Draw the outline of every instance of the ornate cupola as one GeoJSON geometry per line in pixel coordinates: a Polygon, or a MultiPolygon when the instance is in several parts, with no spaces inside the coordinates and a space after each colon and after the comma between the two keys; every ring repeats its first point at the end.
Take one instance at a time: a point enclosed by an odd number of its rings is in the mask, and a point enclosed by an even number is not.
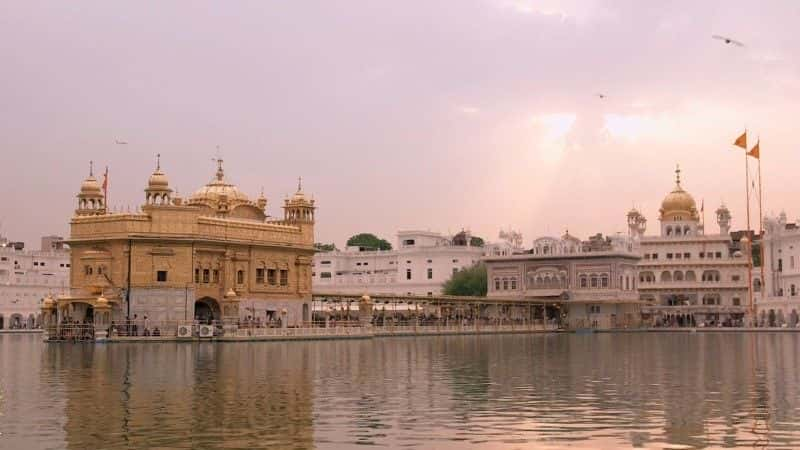
{"type": "Polygon", "coordinates": [[[662,236],[669,237],[680,237],[699,235],[703,230],[703,226],[700,222],[699,212],[694,199],[691,195],[682,188],[680,175],[681,171],[679,167],[676,167],[676,184],[672,191],[665,197],[661,204],[660,213],[661,228],[662,236]]]}
{"type": "Polygon", "coordinates": [[[699,217],[694,198],[682,188],[680,176],[681,171],[678,166],[675,171],[676,175],[676,184],[674,189],[663,199],[660,211],[662,221],[667,220],[679,221],[694,220],[699,220],[699,217]]]}
{"type": "Polygon", "coordinates": [[[74,213],[78,216],[100,215],[106,213],[106,209],[105,196],[99,183],[93,175],[93,164],[90,160],[90,165],[89,176],[85,179],[81,185],[80,191],[77,196],[78,202],[78,206],[74,213]]]}
{"type": "Polygon", "coordinates": [[[314,224],[314,219],[315,203],[314,199],[308,199],[302,191],[302,182],[301,178],[298,178],[298,187],[296,193],[292,196],[285,200],[283,208],[285,221],[291,223],[307,223],[314,224]]]}
{"type": "Polygon", "coordinates": [[[265,197],[263,187],[262,188],[260,194],[256,201],[257,207],[262,211],[266,211],[267,203],[267,198],[265,197]]]}
{"type": "Polygon", "coordinates": [[[642,214],[634,207],[628,212],[627,217],[628,226],[629,230],[629,234],[634,240],[638,240],[642,238],[646,230],[646,225],[647,221],[643,214],[642,214]]]}
{"type": "Polygon", "coordinates": [[[146,196],[146,206],[165,206],[170,205],[172,190],[168,184],[168,179],[165,174],[161,171],[160,164],[160,154],[157,154],[157,166],[155,170],[151,175],[148,181],[148,185],[145,190],[146,196]]]}

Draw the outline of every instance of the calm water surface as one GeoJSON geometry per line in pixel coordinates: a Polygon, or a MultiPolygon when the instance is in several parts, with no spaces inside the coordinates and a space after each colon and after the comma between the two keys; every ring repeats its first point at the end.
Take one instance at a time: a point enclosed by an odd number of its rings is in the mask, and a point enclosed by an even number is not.
{"type": "Polygon", "coordinates": [[[265,343],[63,344],[43,344],[38,335],[0,335],[0,449],[266,448],[351,448],[367,446],[423,448],[700,448],[705,447],[800,448],[800,369],[798,362],[800,334],[652,333],[638,334],[461,336],[339,341],[265,343]]]}

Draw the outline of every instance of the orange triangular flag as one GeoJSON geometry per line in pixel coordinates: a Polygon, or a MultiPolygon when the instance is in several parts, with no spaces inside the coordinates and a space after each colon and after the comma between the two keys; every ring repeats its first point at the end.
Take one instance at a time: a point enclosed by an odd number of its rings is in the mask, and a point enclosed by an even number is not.
{"type": "Polygon", "coordinates": [[[746,130],[741,136],[736,139],[733,145],[738,146],[746,150],[747,150],[747,143],[746,130]]]}
{"type": "Polygon", "coordinates": [[[747,154],[757,159],[760,159],[760,142],[759,140],[756,144],[747,154]]]}

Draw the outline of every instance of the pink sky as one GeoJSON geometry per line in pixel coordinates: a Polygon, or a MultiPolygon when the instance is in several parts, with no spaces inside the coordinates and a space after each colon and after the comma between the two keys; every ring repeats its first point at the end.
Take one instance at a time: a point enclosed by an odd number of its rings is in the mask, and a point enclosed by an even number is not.
{"type": "Polygon", "coordinates": [[[744,157],[729,144],[745,127],[762,137],[765,209],[797,217],[798,163],[796,121],[800,111],[797,25],[800,21],[800,2],[766,2],[516,1],[512,0],[383,2],[365,1],[108,2],[67,2],[5,1],[0,8],[0,130],[4,155],[2,233],[35,246],[40,234],[67,234],[76,194],[91,158],[98,167],[111,166],[111,204],[138,206],[158,152],[173,187],[186,196],[213,177],[215,146],[221,145],[228,177],[254,198],[263,185],[273,216],[300,174],[319,205],[317,240],[342,245],[349,235],[368,230],[393,240],[395,230],[409,228],[455,232],[464,227],[492,241],[502,226],[522,230],[527,246],[535,236],[569,232],[581,236],[625,230],[625,213],[634,203],[642,209],[654,234],[660,201],[673,185],[675,163],[681,163],[685,188],[706,205],[707,219],[723,199],[731,209],[735,228],[744,227],[744,157]],[[713,34],[730,35],[748,44],[739,49],[709,38],[713,34]],[[129,146],[114,146],[114,139],[128,140],[129,146]]]}

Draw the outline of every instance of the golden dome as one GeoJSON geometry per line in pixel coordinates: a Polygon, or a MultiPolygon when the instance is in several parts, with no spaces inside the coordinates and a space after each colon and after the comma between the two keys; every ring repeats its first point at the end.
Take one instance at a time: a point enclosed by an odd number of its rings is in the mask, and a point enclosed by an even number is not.
{"type": "Polygon", "coordinates": [[[676,187],[663,199],[660,211],[662,220],[697,220],[698,218],[696,203],[693,197],[680,186],[680,168],[676,169],[676,187]]]}
{"type": "Polygon", "coordinates": [[[154,171],[151,175],[148,181],[148,186],[151,188],[168,188],[168,179],[164,173],[159,168],[154,171]]]}
{"type": "Polygon", "coordinates": [[[104,307],[108,306],[108,301],[105,297],[101,295],[96,301],[96,307],[104,307]]]}
{"type": "Polygon", "coordinates": [[[222,196],[226,196],[228,203],[250,203],[249,198],[234,185],[229,183],[224,180],[224,173],[222,167],[222,160],[218,160],[219,166],[214,179],[191,195],[187,201],[188,204],[199,204],[211,206],[218,204],[222,196]]]}
{"type": "Polygon", "coordinates": [[[89,175],[81,184],[81,191],[80,189],[81,194],[101,194],[101,187],[100,185],[93,175],[89,175]]]}
{"type": "Polygon", "coordinates": [[[51,295],[49,295],[43,299],[43,307],[47,308],[51,308],[54,306],[55,302],[51,295]]]}
{"type": "Polygon", "coordinates": [[[314,202],[313,200],[309,200],[306,196],[302,190],[302,179],[298,177],[298,184],[297,191],[286,201],[290,204],[307,203],[313,204],[314,202]]]}

